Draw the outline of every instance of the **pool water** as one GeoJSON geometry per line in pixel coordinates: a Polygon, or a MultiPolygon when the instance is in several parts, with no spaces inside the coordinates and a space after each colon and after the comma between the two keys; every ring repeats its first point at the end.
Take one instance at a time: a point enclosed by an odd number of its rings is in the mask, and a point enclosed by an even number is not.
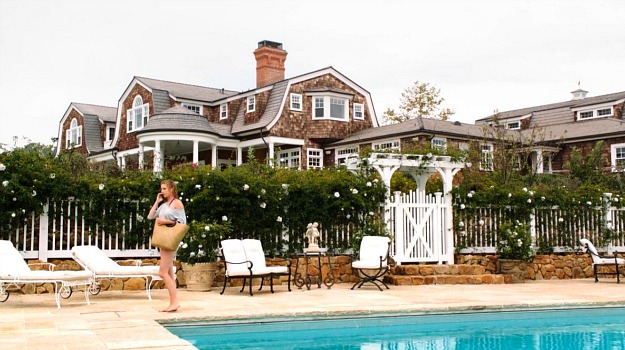
{"type": "Polygon", "coordinates": [[[564,309],[529,311],[513,311],[462,313],[435,315],[409,315],[403,314],[378,316],[310,318],[287,318],[222,321],[218,323],[181,323],[165,325],[170,332],[190,342],[199,349],[363,349],[387,349],[391,350],[412,349],[439,349],[443,350],[492,349],[502,350],[523,349],[561,349],[565,350],[580,349],[625,349],[625,308],[600,307],[589,309],[564,309]]]}

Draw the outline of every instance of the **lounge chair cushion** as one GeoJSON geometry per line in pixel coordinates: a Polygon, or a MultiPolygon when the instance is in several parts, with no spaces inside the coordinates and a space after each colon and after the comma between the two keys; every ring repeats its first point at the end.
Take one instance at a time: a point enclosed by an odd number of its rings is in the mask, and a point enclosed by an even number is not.
{"type": "Polygon", "coordinates": [[[609,258],[601,257],[598,252],[595,246],[587,239],[584,238],[579,241],[584,245],[586,245],[591,254],[590,254],[594,264],[599,265],[613,265],[616,263],[620,265],[625,265],[625,259],[621,258],[613,259],[615,258],[609,258]]]}
{"type": "Polygon", "coordinates": [[[277,274],[287,273],[288,268],[284,266],[268,267],[266,265],[265,254],[260,240],[252,239],[243,239],[242,242],[244,251],[247,258],[253,264],[252,268],[253,274],[257,275],[270,274],[272,273],[277,274]]]}
{"type": "Polygon", "coordinates": [[[120,265],[109,257],[100,249],[96,246],[84,245],[86,246],[76,246],[72,248],[72,256],[83,265],[86,269],[91,271],[97,275],[108,275],[112,276],[116,275],[121,276],[146,275],[151,275],[158,276],[159,266],[126,266],[120,265]]]}

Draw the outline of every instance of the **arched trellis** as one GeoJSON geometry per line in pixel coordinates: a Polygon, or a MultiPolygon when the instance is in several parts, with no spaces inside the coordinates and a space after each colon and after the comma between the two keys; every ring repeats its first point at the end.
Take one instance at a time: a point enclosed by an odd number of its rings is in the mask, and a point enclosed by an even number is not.
{"type": "Polygon", "coordinates": [[[384,213],[388,231],[394,233],[394,259],[399,265],[403,262],[432,262],[454,264],[453,227],[453,214],[451,193],[454,175],[468,164],[453,160],[448,156],[403,154],[381,153],[371,153],[368,158],[349,158],[346,164],[349,171],[359,171],[364,167],[369,167],[377,171],[386,187],[387,193],[384,213]],[[417,184],[417,191],[412,200],[421,201],[425,199],[425,186],[431,175],[438,173],[443,181],[443,193],[436,196],[442,211],[441,215],[430,216],[428,212],[422,210],[406,209],[410,203],[404,202],[400,206],[399,193],[392,199],[390,191],[391,179],[396,170],[413,176],[417,184]],[[436,222],[425,228],[423,213],[428,214],[428,220],[437,219],[443,222],[436,222]],[[399,221],[404,221],[414,229],[422,230],[406,232],[406,225],[402,226],[399,221]],[[434,240],[433,236],[441,242],[428,242],[429,246],[422,245],[427,240],[434,240]],[[403,217],[406,213],[415,217],[403,217]],[[398,214],[403,209],[402,216],[398,214]],[[441,230],[433,233],[432,230],[441,230]],[[420,240],[421,245],[417,246],[420,240]],[[432,247],[436,248],[435,253],[432,247]]]}

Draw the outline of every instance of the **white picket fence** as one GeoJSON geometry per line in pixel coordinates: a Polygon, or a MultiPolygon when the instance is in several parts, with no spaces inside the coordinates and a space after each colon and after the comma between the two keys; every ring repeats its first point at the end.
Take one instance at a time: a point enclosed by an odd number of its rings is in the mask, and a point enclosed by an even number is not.
{"type": "Polygon", "coordinates": [[[108,256],[116,258],[126,258],[159,257],[158,250],[150,246],[149,243],[132,246],[127,245],[124,239],[125,230],[130,230],[137,220],[136,216],[129,213],[128,217],[123,224],[124,230],[117,232],[107,232],[97,226],[92,228],[87,226],[82,216],[82,207],[77,202],[69,200],[59,204],[54,217],[49,217],[49,209],[48,204],[44,205],[43,213],[39,216],[32,214],[23,226],[15,228],[10,234],[9,238],[26,259],[38,259],[46,262],[51,258],[71,258],[71,248],[77,245],[96,245],[106,252],[108,256]]]}
{"type": "MultiPolygon", "coordinates": [[[[479,208],[469,213],[454,213],[456,222],[462,220],[462,227],[446,227],[449,220],[444,196],[440,193],[429,195],[417,191],[407,194],[396,193],[385,209],[388,214],[388,228],[393,238],[392,254],[398,263],[432,262],[437,263],[453,263],[453,255],[456,250],[460,253],[495,253],[497,227],[514,215],[514,208],[479,208]]],[[[124,239],[124,234],[132,229],[138,219],[137,213],[129,213],[120,231],[108,232],[98,227],[88,227],[82,217],[81,207],[75,201],[64,201],[61,208],[55,208],[55,217],[48,217],[47,206],[42,215],[31,215],[24,225],[13,230],[9,238],[27,259],[70,258],[72,246],[86,244],[97,245],[111,257],[126,258],[157,257],[159,252],[147,243],[130,246],[124,239]]],[[[556,207],[535,209],[529,223],[535,246],[540,242],[554,248],[554,251],[570,251],[578,247],[580,238],[587,238],[594,242],[604,242],[601,229],[607,226],[613,230],[613,236],[608,247],[600,247],[600,250],[611,249],[625,253],[625,209],[613,207],[603,210],[599,207],[580,206],[564,211],[556,207]]],[[[349,240],[350,229],[335,230],[337,237],[328,237],[328,231],[324,232],[324,240],[329,241],[349,240]]]]}

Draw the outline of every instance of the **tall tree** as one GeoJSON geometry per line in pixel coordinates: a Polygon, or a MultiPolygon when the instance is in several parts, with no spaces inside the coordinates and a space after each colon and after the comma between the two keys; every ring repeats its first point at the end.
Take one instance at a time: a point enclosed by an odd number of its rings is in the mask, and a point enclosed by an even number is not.
{"type": "Polygon", "coordinates": [[[389,108],[383,115],[387,124],[399,123],[408,120],[418,118],[430,118],[434,119],[447,120],[450,116],[454,114],[453,110],[441,106],[444,101],[444,97],[440,97],[440,90],[432,86],[428,83],[422,83],[416,80],[412,86],[403,91],[400,101],[399,112],[389,108]]]}

